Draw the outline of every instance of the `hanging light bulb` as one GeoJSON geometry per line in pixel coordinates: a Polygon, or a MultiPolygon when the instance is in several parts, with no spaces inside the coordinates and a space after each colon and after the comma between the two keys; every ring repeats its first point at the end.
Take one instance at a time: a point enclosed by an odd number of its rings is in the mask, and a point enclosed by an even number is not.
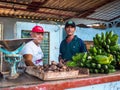
{"type": "Polygon", "coordinates": [[[43,19],[41,17],[38,19],[43,19]]]}
{"type": "Polygon", "coordinates": [[[50,20],[50,18],[47,18],[47,20],[50,20]]]}
{"type": "Polygon", "coordinates": [[[27,18],[29,19],[31,17],[28,16],[27,18]]]}
{"type": "Polygon", "coordinates": [[[34,19],[34,17],[31,18],[34,19]]]}
{"type": "Polygon", "coordinates": [[[55,22],[57,19],[54,19],[55,22]]]}
{"type": "Polygon", "coordinates": [[[38,17],[34,18],[37,19],[38,19],[38,17]]]}
{"type": "Polygon", "coordinates": [[[59,21],[64,22],[64,20],[62,19],[59,21]]]}
{"type": "Polygon", "coordinates": [[[25,18],[26,18],[26,16],[22,17],[25,18]]]}
{"type": "Polygon", "coordinates": [[[53,21],[52,17],[50,20],[53,21]]]}
{"type": "Polygon", "coordinates": [[[19,16],[19,18],[22,18],[22,16],[19,16]]]}
{"type": "Polygon", "coordinates": [[[57,22],[61,21],[59,20],[58,18],[57,22]]]}

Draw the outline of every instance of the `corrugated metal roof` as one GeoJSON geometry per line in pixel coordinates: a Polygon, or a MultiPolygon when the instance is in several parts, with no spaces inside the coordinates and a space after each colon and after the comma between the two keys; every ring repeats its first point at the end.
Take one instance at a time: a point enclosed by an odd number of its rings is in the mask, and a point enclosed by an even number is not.
{"type": "Polygon", "coordinates": [[[0,0],[0,16],[10,17],[21,18],[34,19],[51,20],[55,21],[56,20],[61,21],[66,20],[72,18],[81,18],[93,20],[104,21],[108,22],[112,20],[116,19],[120,17],[120,0],[0,0]]]}

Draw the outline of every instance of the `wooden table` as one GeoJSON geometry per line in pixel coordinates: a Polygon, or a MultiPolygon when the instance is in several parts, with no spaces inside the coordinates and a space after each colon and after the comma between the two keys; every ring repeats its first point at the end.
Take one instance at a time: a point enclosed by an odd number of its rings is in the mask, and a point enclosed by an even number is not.
{"type": "Polygon", "coordinates": [[[90,76],[83,78],[68,79],[64,80],[47,81],[43,81],[33,76],[31,76],[25,73],[20,75],[19,78],[18,78],[14,80],[9,80],[1,78],[0,81],[0,90],[56,90],[57,87],[57,90],[62,90],[70,88],[73,88],[85,86],[98,84],[111,82],[118,81],[120,80],[120,70],[118,71],[114,72],[116,73],[106,74],[91,74],[90,76]]]}

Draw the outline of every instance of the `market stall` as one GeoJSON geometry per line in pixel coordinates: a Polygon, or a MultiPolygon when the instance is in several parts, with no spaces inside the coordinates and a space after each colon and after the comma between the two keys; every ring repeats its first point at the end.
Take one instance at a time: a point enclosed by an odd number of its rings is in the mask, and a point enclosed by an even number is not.
{"type": "Polygon", "coordinates": [[[120,80],[119,61],[119,50],[120,50],[118,42],[118,38],[117,34],[114,34],[114,32],[110,31],[111,32],[101,33],[101,35],[96,34],[96,35],[93,39],[95,40],[92,42],[92,46],[89,47],[88,53],[81,53],[77,54],[72,57],[72,61],[70,61],[64,64],[60,63],[56,63],[55,61],[52,61],[51,64],[47,65],[39,66],[27,66],[25,70],[21,73],[22,72],[17,72],[19,73],[19,77],[13,78],[7,78],[7,75],[9,74],[1,73],[1,77],[0,80],[1,80],[0,84],[1,84],[0,88],[4,90],[8,90],[12,89],[16,90],[21,89],[33,89],[39,90],[37,89],[54,90],[62,90],[71,88],[75,88],[79,87],[88,86],[92,85],[105,83],[116,82],[120,80]],[[99,38],[100,40],[104,40],[104,42],[101,42],[102,43],[108,42],[109,39],[110,41],[104,45],[105,44],[100,44],[100,42],[99,38]],[[113,52],[117,51],[116,52],[116,53],[113,52]]]}
{"type": "MultiPolygon", "coordinates": [[[[103,89],[99,89],[100,86],[94,90],[112,90],[111,86],[115,82],[116,86],[120,86],[119,84],[117,85],[120,81],[120,39],[118,39],[120,36],[120,0],[97,0],[99,1],[93,0],[0,0],[0,57],[1,55],[0,62],[0,90],[63,90],[68,89],[74,90],[74,88],[78,88],[78,90],[83,87],[101,84],[112,83],[108,86],[110,88],[103,89]],[[45,56],[43,61],[44,61],[43,66],[23,66],[24,62],[21,63],[23,57],[19,53],[23,46],[27,42],[32,39],[22,39],[24,38],[29,38],[30,34],[30,31],[34,25],[38,25],[43,26],[45,30],[43,43],[41,43],[41,47],[45,56]],[[64,39],[65,35],[64,30],[64,24],[69,20],[75,21],[76,27],[76,35],[84,40],[86,46],[88,51],[87,53],[78,53],[71,58],[73,59],[66,63],[59,63],[57,59],[59,55],[59,48],[60,42],[64,39]],[[6,39],[13,39],[11,40],[4,40],[6,39]],[[20,37],[21,39],[15,39],[20,37]],[[4,69],[8,69],[5,72],[4,69]]],[[[113,90],[120,90],[120,87],[115,88],[113,90]]],[[[89,88],[87,89],[81,89],[84,90],[93,90],[93,89],[89,88]]],[[[104,85],[103,85],[103,87],[108,87],[104,85]]]]}
{"type": "Polygon", "coordinates": [[[70,79],[61,80],[47,81],[43,81],[38,78],[37,78],[33,76],[31,76],[25,73],[20,75],[19,78],[15,79],[16,80],[11,80],[1,79],[0,82],[0,88],[3,90],[12,90],[10,89],[17,90],[57,90],[55,89],[60,90],[64,90],[70,88],[75,88],[80,87],[93,85],[100,84],[108,83],[113,82],[120,81],[120,71],[117,71],[117,72],[110,74],[90,74],[90,76],[86,77],[70,79]]]}

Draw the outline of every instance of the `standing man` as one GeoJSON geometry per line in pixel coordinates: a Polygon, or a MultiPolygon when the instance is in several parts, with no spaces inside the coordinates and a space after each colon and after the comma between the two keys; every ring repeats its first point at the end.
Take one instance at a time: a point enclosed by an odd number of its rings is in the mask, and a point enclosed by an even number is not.
{"type": "Polygon", "coordinates": [[[43,65],[43,59],[42,61],[43,55],[43,53],[41,49],[40,44],[41,43],[43,39],[44,29],[40,26],[35,26],[34,28],[33,26],[31,33],[30,34],[33,39],[33,40],[29,42],[26,44],[25,45],[22,50],[21,53],[22,54],[25,61],[25,64],[28,66],[32,66],[37,65],[35,66],[39,65],[43,65]]]}
{"type": "Polygon", "coordinates": [[[63,62],[62,63],[67,61],[72,60],[72,56],[76,54],[77,53],[87,52],[86,46],[85,45],[83,41],[84,40],[82,40],[75,35],[74,34],[75,30],[76,32],[76,26],[74,22],[70,20],[71,21],[66,22],[65,27],[65,31],[67,35],[67,37],[62,41],[60,45],[60,49],[59,62],[63,62]]]}

